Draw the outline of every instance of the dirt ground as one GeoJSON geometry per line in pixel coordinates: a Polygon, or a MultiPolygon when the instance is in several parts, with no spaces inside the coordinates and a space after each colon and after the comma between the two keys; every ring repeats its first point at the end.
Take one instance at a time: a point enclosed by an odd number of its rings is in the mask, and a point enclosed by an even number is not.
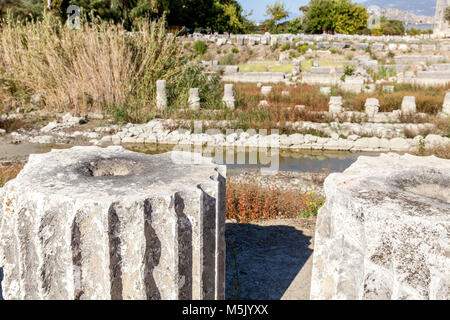
{"type": "Polygon", "coordinates": [[[226,285],[226,299],[274,300],[309,300],[315,221],[310,219],[281,219],[249,224],[227,223],[226,230],[227,256],[226,285]]]}

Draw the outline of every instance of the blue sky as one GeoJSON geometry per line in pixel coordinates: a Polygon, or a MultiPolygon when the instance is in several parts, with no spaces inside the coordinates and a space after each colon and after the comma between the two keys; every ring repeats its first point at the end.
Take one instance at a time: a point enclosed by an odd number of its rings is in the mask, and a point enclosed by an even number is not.
{"type": "MultiPolygon", "coordinates": [[[[276,2],[275,0],[238,0],[238,1],[246,12],[253,10],[253,15],[248,18],[254,21],[262,21],[266,19],[264,15],[266,10],[266,4],[272,4],[276,2]]],[[[310,0],[279,0],[285,3],[287,9],[290,14],[289,18],[294,18],[300,15],[299,7],[308,3],[310,0]]],[[[363,0],[358,0],[355,2],[363,2],[363,0]]]]}

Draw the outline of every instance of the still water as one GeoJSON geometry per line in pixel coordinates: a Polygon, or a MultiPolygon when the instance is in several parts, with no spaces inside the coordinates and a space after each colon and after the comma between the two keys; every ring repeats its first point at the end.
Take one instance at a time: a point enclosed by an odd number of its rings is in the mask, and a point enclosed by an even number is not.
{"type": "MultiPolygon", "coordinates": [[[[244,148],[238,149],[234,148],[228,149],[223,148],[209,150],[205,149],[199,151],[192,147],[189,151],[199,153],[201,152],[203,156],[212,157],[217,164],[226,164],[229,174],[235,174],[243,169],[268,168],[278,171],[316,172],[318,173],[331,172],[342,172],[358,159],[359,156],[377,156],[377,153],[338,151],[290,150],[264,150],[252,148],[244,148]]],[[[51,148],[60,149],[73,147],[70,145],[54,145],[50,146],[29,144],[21,144],[19,145],[7,145],[2,147],[6,150],[0,150],[0,161],[24,160],[28,158],[29,154],[50,152],[51,148]]],[[[175,146],[147,145],[125,145],[124,147],[129,150],[149,154],[158,154],[167,152],[173,150],[175,146]]]]}

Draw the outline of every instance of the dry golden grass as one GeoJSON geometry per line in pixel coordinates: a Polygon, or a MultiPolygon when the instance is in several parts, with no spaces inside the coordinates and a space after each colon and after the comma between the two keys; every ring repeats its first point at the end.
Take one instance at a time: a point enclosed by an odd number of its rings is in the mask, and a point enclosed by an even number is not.
{"type": "Polygon", "coordinates": [[[324,204],[323,199],[314,195],[314,191],[307,194],[302,194],[297,191],[282,190],[273,188],[262,188],[256,184],[234,183],[227,183],[226,207],[228,219],[235,219],[237,222],[246,223],[253,221],[274,219],[279,218],[300,218],[298,217],[308,218],[316,216],[318,209],[324,204]]]}
{"type": "Polygon", "coordinates": [[[0,129],[3,129],[7,131],[8,132],[16,131],[18,129],[23,127],[23,123],[21,120],[17,119],[10,119],[6,120],[0,120],[0,129]]]}
{"type": "Polygon", "coordinates": [[[434,133],[450,138],[450,116],[446,116],[448,117],[435,117],[432,122],[434,125],[436,129],[436,132],[434,133]]]}
{"type": "Polygon", "coordinates": [[[4,186],[8,181],[15,178],[23,168],[23,165],[19,163],[2,163],[4,164],[0,164],[0,188],[4,186]]]}
{"type": "Polygon", "coordinates": [[[428,156],[433,155],[440,158],[446,159],[450,159],[450,144],[446,144],[448,145],[444,145],[433,147],[426,147],[422,150],[418,150],[415,154],[421,156],[428,156]]]}
{"type": "Polygon", "coordinates": [[[165,21],[155,22],[142,26],[142,32],[130,34],[120,25],[115,25],[101,21],[85,22],[80,30],[71,30],[62,24],[60,20],[47,15],[43,21],[22,23],[10,20],[4,21],[0,33],[0,105],[9,105],[12,101],[23,102],[23,96],[41,93],[44,100],[44,106],[50,111],[70,111],[76,113],[98,110],[108,110],[115,116],[138,122],[146,121],[154,110],[156,93],[156,79],[167,79],[170,102],[177,104],[179,96],[183,102],[190,87],[179,83],[189,77],[191,83],[199,78],[200,72],[181,51],[177,38],[166,33],[165,21]]]}
{"type": "Polygon", "coordinates": [[[307,85],[299,85],[294,87],[277,84],[272,85],[273,91],[271,94],[266,96],[261,94],[261,89],[254,84],[244,83],[235,83],[236,108],[233,112],[222,106],[221,112],[210,113],[210,108],[215,108],[222,105],[221,100],[223,93],[223,87],[218,92],[217,99],[215,104],[209,104],[210,106],[197,113],[190,111],[180,110],[171,114],[172,119],[222,120],[230,120],[234,122],[234,126],[245,130],[249,128],[257,129],[266,128],[264,129],[278,128],[277,123],[280,123],[280,128],[288,121],[292,122],[297,121],[309,121],[324,122],[328,120],[322,115],[314,111],[328,111],[328,98],[321,94],[318,87],[307,85]],[[305,105],[308,107],[303,111],[293,109],[297,105],[305,105]],[[261,100],[266,100],[269,105],[265,106],[259,105],[261,100]],[[290,95],[282,95],[282,91],[288,91],[290,95]]]}
{"type": "Polygon", "coordinates": [[[343,96],[343,106],[349,110],[362,111],[364,110],[364,105],[367,98],[377,98],[380,103],[380,112],[390,112],[401,108],[402,101],[404,96],[415,96],[416,101],[417,111],[429,114],[435,114],[442,110],[443,100],[446,92],[450,90],[450,85],[433,87],[425,87],[409,85],[404,85],[402,86],[398,86],[395,92],[390,93],[379,90],[373,93],[363,93],[359,94],[345,93],[338,90],[338,93],[343,96]]]}

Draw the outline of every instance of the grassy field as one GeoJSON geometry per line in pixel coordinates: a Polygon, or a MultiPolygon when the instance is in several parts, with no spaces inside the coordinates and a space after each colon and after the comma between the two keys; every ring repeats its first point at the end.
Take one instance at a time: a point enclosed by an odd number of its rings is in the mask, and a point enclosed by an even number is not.
{"type": "MultiPolygon", "coordinates": [[[[291,73],[294,65],[292,64],[281,64],[277,62],[264,61],[266,62],[251,63],[243,64],[239,64],[240,72],[276,72],[291,73]]],[[[308,72],[313,65],[313,60],[301,60],[301,70],[308,72]]],[[[343,66],[344,64],[339,62],[329,61],[319,61],[319,65],[326,67],[343,66]]]]}
{"type": "MultiPolygon", "coordinates": [[[[324,61],[318,60],[319,66],[322,67],[332,67],[343,66],[344,64],[345,63],[330,61],[324,61]]],[[[301,63],[301,70],[308,73],[313,65],[313,60],[302,60],[301,63]]]]}
{"type": "Polygon", "coordinates": [[[243,64],[239,65],[239,68],[240,72],[276,72],[291,73],[293,68],[293,64],[282,64],[275,62],[260,62],[262,63],[243,64]]]}
{"type": "Polygon", "coordinates": [[[15,178],[23,168],[23,165],[19,163],[4,163],[0,165],[0,188],[4,186],[8,181],[15,178]]]}

